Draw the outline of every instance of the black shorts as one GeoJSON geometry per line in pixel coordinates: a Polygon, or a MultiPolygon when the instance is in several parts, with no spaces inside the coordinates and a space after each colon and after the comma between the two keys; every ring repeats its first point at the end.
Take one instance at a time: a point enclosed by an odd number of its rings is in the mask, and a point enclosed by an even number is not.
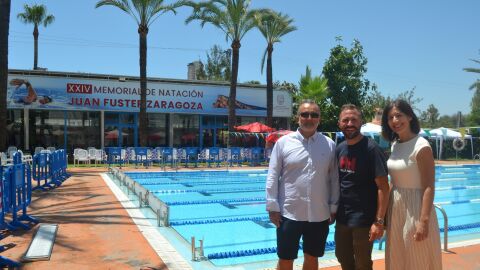
{"type": "Polygon", "coordinates": [[[320,257],[324,255],[326,241],[329,231],[329,220],[318,222],[297,221],[282,217],[282,221],[280,227],[276,229],[277,235],[277,254],[280,259],[289,260],[293,260],[297,258],[299,247],[300,238],[302,237],[303,241],[303,252],[315,257],[320,257]]]}

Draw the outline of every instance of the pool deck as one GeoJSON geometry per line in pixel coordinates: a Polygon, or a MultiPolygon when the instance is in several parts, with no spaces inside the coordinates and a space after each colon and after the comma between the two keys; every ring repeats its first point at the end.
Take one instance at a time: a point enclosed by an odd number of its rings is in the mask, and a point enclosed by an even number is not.
{"type": "MultiPolygon", "coordinates": [[[[100,173],[106,172],[106,168],[73,168],[68,170],[73,175],[61,187],[45,192],[37,191],[33,193],[32,203],[28,213],[37,218],[43,223],[53,223],[60,224],[50,260],[44,261],[22,262],[22,269],[48,270],[53,269],[133,269],[150,270],[169,269],[149,244],[133,221],[101,177],[100,173]]],[[[452,270],[460,269],[464,270],[475,269],[480,269],[480,245],[472,245],[464,247],[452,248],[450,253],[443,253],[443,269],[452,270]]],[[[26,252],[38,225],[27,231],[17,231],[12,233],[4,232],[1,245],[13,246],[0,254],[2,256],[18,261],[22,261],[22,257],[26,252]]],[[[384,269],[384,260],[375,260],[373,269],[384,269]]],[[[339,267],[330,267],[322,269],[342,269],[339,267]]]]}

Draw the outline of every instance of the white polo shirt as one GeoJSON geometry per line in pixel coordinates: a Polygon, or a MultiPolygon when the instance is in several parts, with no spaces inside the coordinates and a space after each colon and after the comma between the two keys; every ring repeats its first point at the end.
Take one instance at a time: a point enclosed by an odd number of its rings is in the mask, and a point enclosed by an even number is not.
{"type": "Polygon", "coordinates": [[[276,142],[270,158],[269,169],[266,183],[267,211],[279,212],[286,218],[299,221],[320,222],[330,218],[330,214],[337,211],[339,195],[339,188],[338,169],[335,154],[335,143],[329,138],[317,132],[306,140],[298,130],[296,132],[285,135],[276,142]]]}

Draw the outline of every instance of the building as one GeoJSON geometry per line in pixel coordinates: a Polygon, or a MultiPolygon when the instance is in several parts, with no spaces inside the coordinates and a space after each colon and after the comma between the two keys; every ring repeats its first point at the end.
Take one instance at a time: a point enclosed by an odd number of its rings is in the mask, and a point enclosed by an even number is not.
{"type": "MultiPolygon", "coordinates": [[[[119,146],[123,147],[138,146],[138,115],[140,103],[139,78],[130,76],[59,72],[32,70],[9,70],[7,101],[8,115],[7,122],[8,144],[29,151],[38,146],[53,146],[67,149],[70,153],[76,148],[119,146]]],[[[215,146],[223,147],[227,145],[228,115],[228,106],[229,84],[224,82],[148,78],[147,100],[148,126],[148,147],[165,146],[179,147],[186,146],[208,147],[215,146]]],[[[266,110],[266,99],[265,86],[245,85],[239,84],[237,88],[237,125],[258,121],[265,122],[266,110]]],[[[274,90],[274,114],[275,128],[289,129],[289,119],[292,113],[292,96],[287,90],[274,90]]]]}
{"type": "Polygon", "coordinates": [[[203,69],[203,63],[200,61],[196,61],[189,63],[187,66],[187,79],[190,80],[197,80],[197,77],[198,71],[203,69]]]}

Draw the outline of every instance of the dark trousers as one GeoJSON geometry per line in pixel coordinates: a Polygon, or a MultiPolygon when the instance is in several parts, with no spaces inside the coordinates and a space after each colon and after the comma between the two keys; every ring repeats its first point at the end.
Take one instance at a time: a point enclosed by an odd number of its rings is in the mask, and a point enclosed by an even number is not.
{"type": "Polygon", "coordinates": [[[351,228],[345,225],[337,223],[335,229],[335,243],[336,245],[335,254],[343,270],[372,270],[372,265],[371,254],[374,243],[369,241],[369,227],[364,228],[358,227],[351,228]]]}

